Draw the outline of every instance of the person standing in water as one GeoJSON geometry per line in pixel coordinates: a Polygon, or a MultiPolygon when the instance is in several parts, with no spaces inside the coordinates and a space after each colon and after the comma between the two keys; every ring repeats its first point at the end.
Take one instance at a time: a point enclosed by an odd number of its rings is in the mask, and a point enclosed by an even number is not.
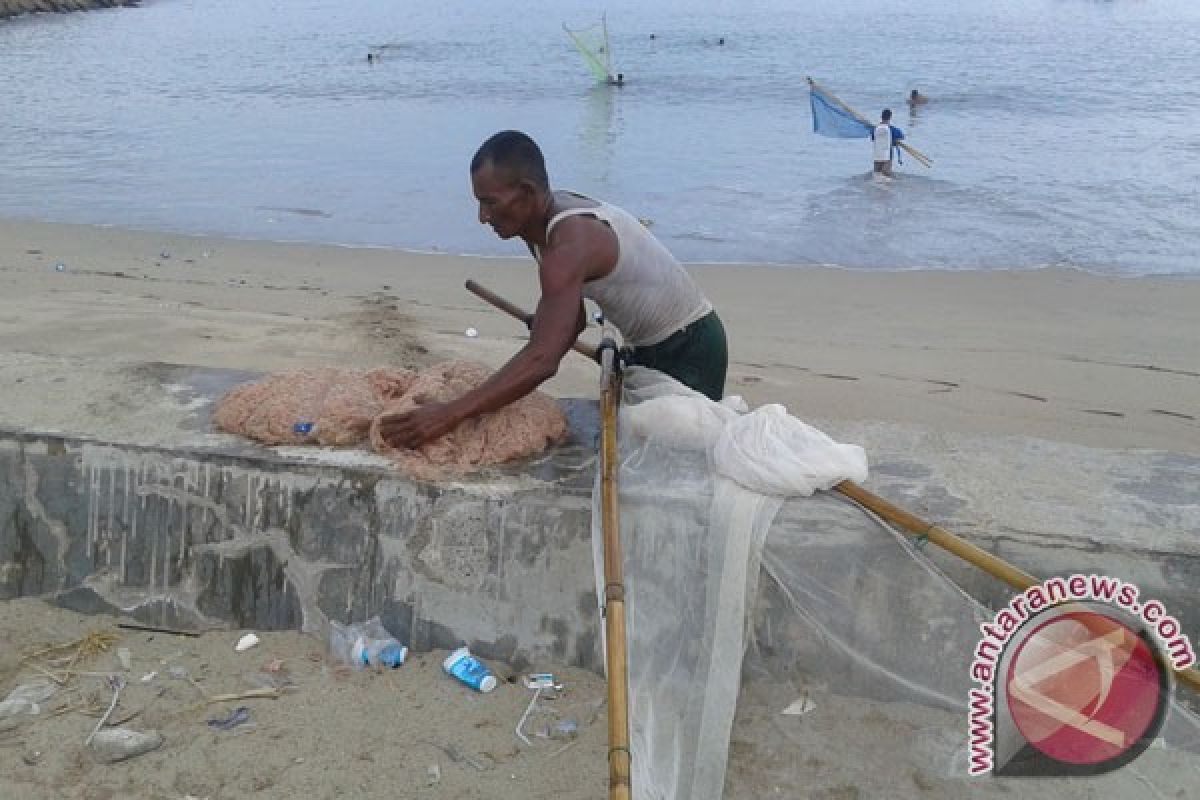
{"type": "Polygon", "coordinates": [[[873,169],[874,173],[893,177],[892,163],[893,152],[898,142],[904,139],[904,134],[900,129],[890,124],[892,113],[890,109],[883,109],[881,116],[881,120],[872,131],[871,137],[874,143],[873,148],[873,169]]]}

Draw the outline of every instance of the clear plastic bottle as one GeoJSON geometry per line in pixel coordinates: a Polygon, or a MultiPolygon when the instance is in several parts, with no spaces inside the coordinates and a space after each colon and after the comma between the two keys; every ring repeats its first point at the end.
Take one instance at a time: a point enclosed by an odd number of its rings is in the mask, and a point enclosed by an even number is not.
{"type": "Polygon", "coordinates": [[[336,621],[331,621],[330,649],[335,658],[356,668],[371,666],[399,667],[406,660],[408,650],[384,628],[377,616],[363,623],[344,626],[336,621]]]}
{"type": "Polygon", "coordinates": [[[355,643],[353,654],[356,663],[365,666],[380,666],[396,668],[403,664],[407,655],[407,648],[394,638],[374,639],[361,637],[355,643]]]}

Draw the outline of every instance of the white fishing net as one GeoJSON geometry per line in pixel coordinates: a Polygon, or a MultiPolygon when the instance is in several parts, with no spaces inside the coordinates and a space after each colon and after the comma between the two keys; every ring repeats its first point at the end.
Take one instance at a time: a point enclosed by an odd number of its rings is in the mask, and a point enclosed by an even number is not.
{"type": "MultiPolygon", "coordinates": [[[[625,574],[633,790],[637,800],[703,800],[728,797],[809,796],[802,783],[816,771],[817,754],[849,764],[867,746],[849,711],[871,702],[874,714],[891,715],[885,764],[860,766],[846,784],[857,787],[853,796],[926,797],[1012,791],[999,780],[968,779],[966,740],[971,661],[982,623],[993,616],[944,575],[910,540],[828,489],[843,480],[865,481],[867,462],[861,447],[839,444],[773,405],[747,413],[737,399],[713,403],[654,370],[627,369],[619,421],[620,528],[625,574]],[[738,742],[760,759],[753,769],[726,773],[736,716],[738,742]],[[880,772],[923,775],[908,791],[880,772]],[[805,717],[814,688],[819,686],[821,710],[805,717]],[[755,702],[769,710],[757,716],[747,710],[755,702]]],[[[1170,797],[1199,778],[1200,723],[1176,705],[1161,737],[1189,753],[1166,760],[1151,753],[1115,773],[1091,781],[1135,781],[1129,787],[1158,787],[1150,796],[1170,797]]],[[[599,481],[594,494],[593,533],[598,597],[604,585],[599,481]]],[[[1061,778],[1050,797],[1090,797],[1088,788],[1061,778]]]]}

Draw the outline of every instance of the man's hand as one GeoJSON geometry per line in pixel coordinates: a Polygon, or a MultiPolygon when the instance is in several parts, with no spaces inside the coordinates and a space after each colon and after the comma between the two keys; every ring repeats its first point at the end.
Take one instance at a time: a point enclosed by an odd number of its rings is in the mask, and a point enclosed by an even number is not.
{"type": "Polygon", "coordinates": [[[447,404],[439,403],[429,403],[407,412],[385,414],[380,421],[379,431],[384,441],[395,447],[414,449],[429,441],[442,437],[458,425],[459,421],[447,404]]]}

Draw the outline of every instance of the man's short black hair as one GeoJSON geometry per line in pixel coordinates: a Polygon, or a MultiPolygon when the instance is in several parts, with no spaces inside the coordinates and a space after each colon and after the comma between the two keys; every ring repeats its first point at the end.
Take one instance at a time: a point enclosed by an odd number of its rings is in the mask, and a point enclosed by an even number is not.
{"type": "Polygon", "coordinates": [[[883,109],[881,117],[882,121],[887,122],[891,119],[892,115],[892,111],[889,109],[883,109]]]}
{"type": "Polygon", "coordinates": [[[491,163],[495,168],[505,170],[510,173],[514,180],[528,179],[544,192],[550,188],[543,154],[533,139],[523,132],[512,130],[506,130],[493,135],[481,145],[471,161],[470,170],[473,175],[487,163],[491,163]]]}

